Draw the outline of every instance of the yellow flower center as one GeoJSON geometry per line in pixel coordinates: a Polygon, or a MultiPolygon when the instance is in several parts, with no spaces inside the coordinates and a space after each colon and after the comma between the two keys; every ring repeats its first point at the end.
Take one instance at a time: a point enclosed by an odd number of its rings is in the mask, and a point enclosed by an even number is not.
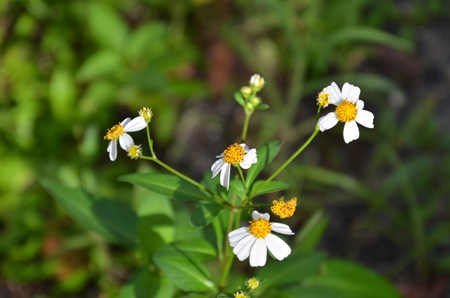
{"type": "Polygon", "coordinates": [[[346,100],[345,100],[340,104],[338,105],[335,111],[337,115],[339,121],[344,122],[349,122],[355,120],[357,115],[358,109],[357,111],[356,104],[350,102],[346,100]]]}
{"type": "Polygon", "coordinates": [[[317,100],[320,105],[324,107],[325,106],[329,105],[328,99],[329,95],[330,94],[323,91],[320,93],[319,94],[317,100]]]}
{"type": "Polygon", "coordinates": [[[242,146],[241,146],[236,143],[234,143],[234,144],[230,146],[224,151],[224,155],[223,157],[225,161],[229,164],[236,164],[240,163],[243,159],[245,155],[245,152],[242,146]]]}
{"type": "Polygon", "coordinates": [[[271,209],[273,213],[281,218],[285,218],[293,216],[294,213],[297,205],[297,198],[295,197],[288,202],[287,203],[282,199],[278,201],[276,200],[273,201],[273,205],[271,209]]]}
{"type": "Polygon", "coordinates": [[[235,298],[247,298],[247,296],[242,292],[238,292],[234,294],[235,298]]]}
{"type": "Polygon", "coordinates": [[[145,119],[147,123],[150,121],[153,115],[152,110],[153,109],[145,107],[143,108],[139,111],[139,115],[145,119]]]}
{"type": "Polygon", "coordinates": [[[247,281],[248,287],[250,289],[254,290],[258,288],[260,283],[256,278],[252,278],[247,281]]]}
{"type": "Polygon", "coordinates": [[[142,155],[141,145],[133,145],[126,151],[128,152],[128,156],[133,159],[137,159],[141,157],[142,155]]]}
{"type": "Polygon", "coordinates": [[[117,139],[124,133],[124,129],[120,122],[118,122],[120,123],[114,126],[110,129],[108,129],[107,133],[104,137],[104,139],[110,140],[117,139]]]}
{"type": "Polygon", "coordinates": [[[252,235],[253,235],[257,238],[264,238],[269,234],[271,233],[271,226],[269,220],[262,219],[260,218],[261,219],[250,221],[250,225],[248,229],[252,235]]]}

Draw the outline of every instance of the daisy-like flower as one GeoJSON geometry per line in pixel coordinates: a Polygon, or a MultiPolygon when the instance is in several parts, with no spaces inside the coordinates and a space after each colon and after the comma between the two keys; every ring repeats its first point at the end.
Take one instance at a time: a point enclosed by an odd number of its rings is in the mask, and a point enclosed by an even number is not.
{"type": "Polygon", "coordinates": [[[256,211],[252,211],[253,221],[250,221],[250,226],[240,228],[229,233],[228,235],[231,247],[234,247],[233,251],[241,262],[249,257],[250,257],[250,266],[255,267],[263,266],[266,264],[267,254],[267,249],[269,249],[272,255],[280,261],[287,257],[291,252],[291,248],[281,239],[277,236],[270,233],[273,231],[287,235],[295,235],[288,226],[281,223],[273,223],[269,222],[270,216],[267,212],[263,214],[256,211]]]}
{"type": "Polygon", "coordinates": [[[107,133],[103,138],[110,141],[107,148],[107,152],[109,152],[110,161],[114,161],[117,157],[117,140],[123,150],[128,151],[129,148],[135,144],[132,138],[127,132],[131,132],[138,131],[144,129],[147,125],[147,123],[143,117],[139,116],[131,120],[127,117],[125,120],[114,126],[110,129],[108,129],[107,133]]]}
{"type": "Polygon", "coordinates": [[[359,99],[360,92],[360,88],[349,83],[345,83],[342,89],[342,94],[336,83],[334,81],[332,84],[324,89],[329,94],[328,98],[328,102],[336,106],[335,112],[331,112],[320,118],[317,124],[320,130],[323,131],[327,130],[335,126],[339,122],[345,122],[343,134],[344,140],[347,144],[348,143],[359,138],[359,129],[356,123],[358,123],[368,128],[372,128],[374,127],[373,123],[374,117],[373,113],[363,110],[364,106],[364,102],[359,99]]]}
{"type": "Polygon", "coordinates": [[[231,164],[235,165],[239,164],[240,168],[246,169],[250,168],[253,163],[254,165],[257,161],[257,154],[256,149],[251,149],[245,144],[239,144],[235,143],[230,146],[220,155],[215,158],[221,158],[213,164],[211,168],[213,179],[220,171],[220,182],[223,187],[229,188],[230,176],[231,164]]]}

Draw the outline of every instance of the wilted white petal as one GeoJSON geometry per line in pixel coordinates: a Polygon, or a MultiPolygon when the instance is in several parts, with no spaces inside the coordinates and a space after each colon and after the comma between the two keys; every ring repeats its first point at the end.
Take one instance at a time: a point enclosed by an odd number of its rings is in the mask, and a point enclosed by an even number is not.
{"type": "Polygon", "coordinates": [[[331,112],[326,115],[320,118],[317,124],[319,128],[322,132],[329,129],[333,127],[338,123],[338,119],[336,114],[335,112],[331,112]]]}
{"type": "Polygon", "coordinates": [[[107,152],[109,152],[109,157],[111,161],[114,161],[117,157],[117,140],[110,140],[110,141],[107,148],[107,152]]]}
{"type": "Polygon", "coordinates": [[[119,138],[119,142],[121,147],[123,150],[128,150],[133,144],[134,146],[134,142],[132,138],[129,134],[125,133],[123,133],[119,138]]]}
{"type": "Polygon", "coordinates": [[[212,178],[213,178],[219,173],[222,168],[225,161],[223,158],[220,158],[213,164],[211,168],[212,174],[212,178]]]}
{"type": "Polygon", "coordinates": [[[224,163],[223,168],[222,166],[220,177],[220,181],[221,185],[225,187],[228,191],[230,179],[230,175],[231,165],[227,163],[224,163]]]}
{"type": "Polygon", "coordinates": [[[374,126],[373,122],[374,118],[374,117],[373,113],[370,112],[365,110],[361,110],[360,112],[359,110],[355,120],[360,124],[368,128],[373,128],[374,126]]]}
{"type": "Polygon", "coordinates": [[[291,249],[288,244],[281,239],[277,236],[272,234],[268,234],[265,239],[267,246],[267,247],[275,258],[281,261],[285,258],[291,253],[291,249]]]}
{"type": "Polygon", "coordinates": [[[124,131],[127,132],[131,132],[138,131],[144,129],[147,125],[147,123],[143,117],[139,116],[126,123],[125,126],[123,123],[124,131]]]}
{"type": "Polygon", "coordinates": [[[267,256],[267,249],[265,240],[262,238],[258,238],[253,245],[253,246],[250,253],[250,266],[255,267],[257,267],[264,266],[266,262],[267,256]]]}
{"type": "Polygon", "coordinates": [[[271,223],[271,226],[272,230],[278,233],[288,235],[294,235],[294,234],[288,225],[280,223],[273,222],[275,223],[271,223]]]}
{"type": "Polygon", "coordinates": [[[348,143],[359,138],[359,130],[357,125],[355,121],[350,121],[352,122],[346,122],[344,126],[344,133],[343,131],[344,140],[347,144],[348,143]]]}
{"type": "Polygon", "coordinates": [[[257,238],[254,236],[250,234],[242,239],[235,247],[232,252],[237,256],[240,261],[242,261],[248,258],[250,254],[252,248],[257,238]]]}

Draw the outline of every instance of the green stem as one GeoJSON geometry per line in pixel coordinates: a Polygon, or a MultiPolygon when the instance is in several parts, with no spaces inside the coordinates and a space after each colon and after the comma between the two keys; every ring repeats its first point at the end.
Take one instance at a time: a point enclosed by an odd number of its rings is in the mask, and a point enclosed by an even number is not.
{"type": "Polygon", "coordinates": [[[155,153],[153,149],[153,141],[150,136],[150,132],[148,124],[147,127],[146,126],[148,141],[150,150],[152,154],[152,157],[156,159],[157,158],[155,153]]]}
{"type": "Polygon", "coordinates": [[[174,169],[163,162],[156,158],[144,156],[140,158],[156,162],[158,164],[174,174],[192,184],[205,191],[211,195],[218,200],[227,207],[232,210],[236,208],[234,206],[225,200],[221,197],[214,193],[203,185],[188,177],[174,169]]]}
{"type": "Polygon", "coordinates": [[[245,190],[246,195],[248,193],[248,189],[247,188],[245,179],[243,175],[243,173],[240,167],[241,166],[237,166],[238,171],[242,182],[245,190]]]}
{"type": "Polygon", "coordinates": [[[266,180],[254,191],[250,194],[248,199],[246,200],[251,200],[252,197],[261,189],[268,183],[272,180],[287,166],[307,147],[317,134],[319,131],[319,129],[316,125],[316,128],[312,135],[309,138],[290,158],[276,171],[266,180]]]}
{"type": "MultiPolygon", "coordinates": [[[[219,289],[222,290],[225,286],[228,275],[234,258],[234,254],[229,252],[231,249],[229,245],[228,246],[228,241],[225,241],[223,264],[222,265],[222,275],[219,282],[219,289]]],[[[234,215],[235,211],[231,211],[230,213],[226,237],[230,233],[233,227],[234,215]]],[[[232,197],[232,205],[234,205],[236,200],[236,192],[233,192],[232,197]]]]}
{"type": "Polygon", "coordinates": [[[249,121],[251,114],[250,114],[246,112],[246,118],[244,124],[243,130],[242,132],[241,143],[244,143],[245,142],[248,128],[249,121]]]}

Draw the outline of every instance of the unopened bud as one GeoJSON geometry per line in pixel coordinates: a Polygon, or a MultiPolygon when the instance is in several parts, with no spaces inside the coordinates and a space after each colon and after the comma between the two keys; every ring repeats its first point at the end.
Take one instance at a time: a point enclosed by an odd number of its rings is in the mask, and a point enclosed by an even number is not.
{"type": "Polygon", "coordinates": [[[245,86],[240,89],[240,90],[244,98],[248,98],[252,93],[253,92],[251,88],[247,86],[245,86]]]}
{"type": "Polygon", "coordinates": [[[250,85],[256,89],[259,90],[264,86],[264,79],[258,74],[256,74],[252,76],[250,80],[250,85]]]}
{"type": "Polygon", "coordinates": [[[153,109],[145,107],[143,108],[139,111],[139,115],[144,118],[147,123],[149,123],[150,122],[153,115],[152,110],[153,109]]]}

